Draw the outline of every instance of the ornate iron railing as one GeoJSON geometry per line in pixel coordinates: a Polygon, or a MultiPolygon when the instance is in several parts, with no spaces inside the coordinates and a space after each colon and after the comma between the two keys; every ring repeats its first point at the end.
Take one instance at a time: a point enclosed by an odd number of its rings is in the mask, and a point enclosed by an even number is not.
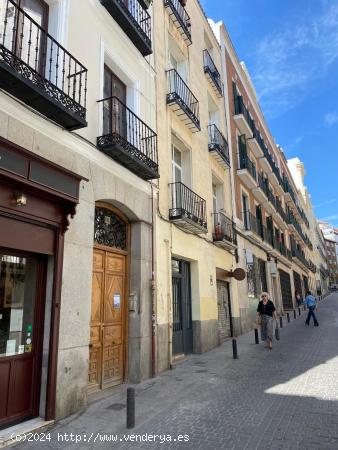
{"type": "Polygon", "coordinates": [[[256,168],[254,164],[251,160],[246,153],[240,151],[239,158],[239,170],[244,169],[248,170],[252,177],[256,180],[257,180],[257,175],[256,168]]]}
{"type": "Polygon", "coordinates": [[[168,89],[167,100],[167,104],[177,103],[180,107],[190,119],[196,128],[200,130],[199,107],[199,103],[197,99],[191,91],[185,82],[178,73],[175,69],[167,70],[168,89]]]}
{"type": "Polygon", "coordinates": [[[215,124],[212,124],[208,126],[209,146],[209,151],[217,151],[218,153],[223,159],[227,164],[229,167],[230,165],[229,147],[227,141],[223,135],[215,124]]]}
{"type": "Polygon", "coordinates": [[[217,91],[220,96],[223,96],[223,88],[221,79],[221,75],[216,67],[214,62],[210,54],[206,48],[203,53],[204,59],[204,72],[208,74],[210,76],[211,80],[217,91]]]}
{"type": "Polygon", "coordinates": [[[236,245],[237,245],[237,235],[236,226],[233,220],[228,217],[224,212],[220,211],[219,213],[214,213],[214,230],[213,237],[214,241],[226,240],[236,245]]]}
{"type": "Polygon", "coordinates": [[[103,135],[97,138],[97,145],[102,148],[114,144],[119,145],[132,157],[140,161],[152,170],[158,173],[157,134],[147,125],[130,109],[116,97],[114,96],[98,101],[102,104],[103,122],[103,135]]]}
{"type": "Polygon", "coordinates": [[[179,0],[164,0],[164,6],[170,10],[170,16],[172,17],[173,21],[177,26],[181,33],[184,37],[185,41],[189,42],[189,46],[192,42],[191,37],[191,24],[190,17],[185,9],[182,5],[179,0]]]}
{"type": "Polygon", "coordinates": [[[0,0],[0,64],[6,64],[22,78],[33,85],[35,89],[52,100],[59,103],[67,110],[85,120],[86,110],[87,69],[62,46],[23,10],[18,5],[14,0],[0,0]]]}
{"type": "Polygon", "coordinates": [[[206,201],[181,182],[170,183],[171,191],[171,207],[169,213],[170,220],[178,220],[180,219],[192,221],[202,228],[207,229],[206,210],[206,201]]]}
{"type": "MultiPolygon", "coordinates": [[[[151,16],[145,8],[143,3],[138,0],[101,0],[101,2],[109,11],[114,9],[114,3],[116,3],[124,12],[133,26],[143,38],[145,40],[148,47],[151,48],[151,16]]],[[[146,53],[149,54],[149,51],[146,53]]]]}

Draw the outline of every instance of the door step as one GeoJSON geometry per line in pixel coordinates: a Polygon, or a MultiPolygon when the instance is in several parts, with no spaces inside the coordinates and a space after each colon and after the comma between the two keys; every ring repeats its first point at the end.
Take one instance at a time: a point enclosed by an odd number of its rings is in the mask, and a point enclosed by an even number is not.
{"type": "Polygon", "coordinates": [[[48,426],[54,423],[54,421],[46,421],[41,418],[35,418],[7,428],[0,430],[0,448],[4,448],[9,446],[13,444],[17,444],[21,442],[25,442],[25,439],[28,439],[28,433],[40,432],[44,430],[48,426]]]}

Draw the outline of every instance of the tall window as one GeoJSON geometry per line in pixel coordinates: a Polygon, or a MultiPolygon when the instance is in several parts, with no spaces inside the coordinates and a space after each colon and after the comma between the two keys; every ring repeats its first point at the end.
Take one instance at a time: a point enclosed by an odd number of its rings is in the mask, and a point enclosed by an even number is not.
{"type": "Polygon", "coordinates": [[[182,152],[174,145],[172,145],[172,180],[174,183],[178,182],[182,182],[183,178],[182,173],[182,152]]]}
{"type": "Polygon", "coordinates": [[[242,198],[243,216],[244,225],[245,229],[249,229],[250,223],[249,212],[248,201],[248,197],[244,194],[242,194],[242,198]]]}
{"type": "Polygon", "coordinates": [[[251,297],[258,297],[259,293],[258,291],[259,289],[259,270],[258,261],[255,255],[254,255],[249,251],[248,250],[246,255],[247,261],[247,276],[248,296],[251,297]]]}

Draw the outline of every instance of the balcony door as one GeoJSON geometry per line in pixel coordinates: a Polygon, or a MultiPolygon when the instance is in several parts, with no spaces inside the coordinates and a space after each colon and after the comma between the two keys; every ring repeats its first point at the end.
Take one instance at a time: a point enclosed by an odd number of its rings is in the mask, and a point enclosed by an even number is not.
{"type": "Polygon", "coordinates": [[[49,8],[47,3],[42,0],[13,0],[8,2],[6,14],[7,24],[4,30],[4,45],[11,50],[19,59],[23,61],[37,72],[42,73],[45,71],[46,51],[47,40],[45,34],[41,32],[40,26],[46,33],[48,29],[48,22],[49,8]]]}
{"type": "Polygon", "coordinates": [[[104,68],[104,99],[108,99],[103,102],[103,134],[116,134],[125,139],[127,138],[127,123],[126,96],[126,86],[106,65],[104,68]]]}
{"type": "Polygon", "coordinates": [[[264,239],[263,222],[261,206],[259,205],[257,205],[256,208],[256,214],[257,226],[257,230],[260,236],[264,239]]]}

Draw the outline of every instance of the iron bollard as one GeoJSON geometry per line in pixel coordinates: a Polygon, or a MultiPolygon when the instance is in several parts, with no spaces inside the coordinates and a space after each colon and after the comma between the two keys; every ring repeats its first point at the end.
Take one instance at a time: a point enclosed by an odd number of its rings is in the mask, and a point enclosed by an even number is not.
{"type": "Polygon", "coordinates": [[[300,307],[298,307],[298,311],[299,317],[301,315],[301,311],[300,307]]]}
{"type": "Polygon", "coordinates": [[[233,356],[233,359],[238,359],[237,341],[236,339],[232,339],[233,356]]]}
{"type": "Polygon", "coordinates": [[[135,389],[133,388],[127,388],[127,418],[126,420],[127,424],[127,429],[129,429],[134,428],[135,424],[135,389]]]}
{"type": "Polygon", "coordinates": [[[290,315],[288,311],[287,316],[287,322],[290,323],[290,315]]]}
{"type": "Polygon", "coordinates": [[[296,318],[296,310],[293,310],[294,318],[295,320],[296,318]]]}
{"type": "Polygon", "coordinates": [[[259,340],[258,329],[255,328],[254,332],[255,334],[255,344],[259,344],[259,340]]]}
{"type": "Polygon", "coordinates": [[[283,319],[281,315],[279,318],[280,324],[280,328],[283,328],[283,319]]]}

